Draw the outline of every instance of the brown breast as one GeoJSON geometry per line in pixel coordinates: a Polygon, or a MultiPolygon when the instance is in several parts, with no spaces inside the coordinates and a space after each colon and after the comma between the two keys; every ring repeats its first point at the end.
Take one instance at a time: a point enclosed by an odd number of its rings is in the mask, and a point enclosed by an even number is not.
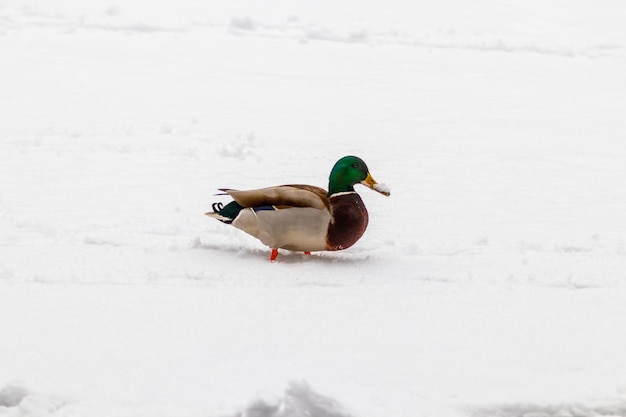
{"type": "Polygon", "coordinates": [[[327,237],[327,250],[340,250],[348,248],[354,244],[364,233],[368,224],[368,213],[362,200],[356,192],[351,192],[347,193],[340,193],[330,197],[331,211],[331,222],[329,226],[327,237]]]}

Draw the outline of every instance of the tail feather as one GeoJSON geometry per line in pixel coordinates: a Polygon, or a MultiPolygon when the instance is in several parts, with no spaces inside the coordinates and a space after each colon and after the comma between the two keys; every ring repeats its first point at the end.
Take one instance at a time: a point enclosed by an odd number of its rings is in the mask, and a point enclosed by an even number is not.
{"type": "Polygon", "coordinates": [[[222,203],[216,203],[212,204],[213,212],[204,213],[208,216],[214,218],[227,224],[231,224],[233,220],[237,217],[239,213],[244,207],[240,205],[237,202],[233,201],[228,204],[224,206],[222,203]]]}
{"type": "Polygon", "coordinates": [[[208,212],[204,214],[212,218],[214,218],[227,224],[233,223],[232,222],[233,219],[223,216],[217,212],[208,212]]]}

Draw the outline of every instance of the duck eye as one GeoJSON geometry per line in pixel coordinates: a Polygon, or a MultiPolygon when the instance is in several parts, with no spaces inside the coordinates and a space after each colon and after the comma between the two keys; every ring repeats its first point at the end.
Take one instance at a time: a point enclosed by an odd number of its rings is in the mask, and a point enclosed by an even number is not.
{"type": "Polygon", "coordinates": [[[359,164],[358,163],[354,163],[353,166],[356,170],[357,169],[359,168],[359,164]]]}

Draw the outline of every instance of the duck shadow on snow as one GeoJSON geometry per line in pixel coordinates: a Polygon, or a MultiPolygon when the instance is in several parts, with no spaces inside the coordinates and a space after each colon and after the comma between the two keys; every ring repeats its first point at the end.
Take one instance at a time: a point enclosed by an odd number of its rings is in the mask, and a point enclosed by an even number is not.
{"type": "MultiPolygon", "coordinates": [[[[343,265],[362,264],[373,258],[372,256],[354,251],[342,253],[324,252],[314,252],[310,255],[306,255],[301,252],[296,252],[280,249],[275,263],[280,264],[339,264],[343,265]]],[[[194,247],[198,249],[206,250],[230,254],[239,259],[244,258],[253,259],[270,263],[271,249],[254,249],[240,246],[222,245],[202,242],[194,247]]]]}
{"type": "Polygon", "coordinates": [[[260,400],[254,401],[247,406],[244,410],[228,417],[302,417],[306,416],[315,417],[354,417],[347,413],[337,401],[330,397],[318,394],[311,389],[305,381],[300,382],[292,382],[288,387],[282,398],[276,402],[270,403],[260,400]]]}

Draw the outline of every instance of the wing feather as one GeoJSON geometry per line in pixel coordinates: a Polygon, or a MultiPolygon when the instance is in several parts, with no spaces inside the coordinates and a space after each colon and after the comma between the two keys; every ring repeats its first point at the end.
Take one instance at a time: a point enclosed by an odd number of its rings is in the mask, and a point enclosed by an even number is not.
{"type": "Polygon", "coordinates": [[[229,195],[239,204],[245,207],[274,206],[277,207],[310,207],[318,209],[328,209],[330,205],[326,190],[315,186],[296,184],[291,184],[252,190],[219,189],[229,195]]]}

